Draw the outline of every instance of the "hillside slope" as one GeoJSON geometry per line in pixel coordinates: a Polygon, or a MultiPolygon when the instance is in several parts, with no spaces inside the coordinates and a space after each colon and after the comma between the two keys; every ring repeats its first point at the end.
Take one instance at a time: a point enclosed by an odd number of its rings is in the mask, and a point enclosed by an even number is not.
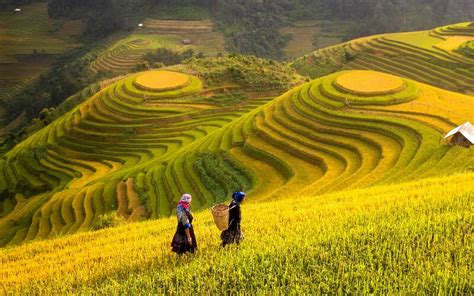
{"type": "Polygon", "coordinates": [[[239,247],[219,248],[219,233],[213,222],[209,211],[195,213],[195,226],[199,249],[194,255],[179,257],[171,253],[169,244],[177,223],[174,217],[151,222],[134,223],[120,227],[27,244],[19,247],[0,249],[0,284],[5,293],[80,294],[138,294],[147,293],[170,294],[207,294],[272,292],[277,293],[302,293],[321,294],[338,292],[346,294],[408,294],[415,293],[438,294],[472,294],[472,203],[474,199],[474,173],[465,173],[442,178],[435,178],[403,184],[348,191],[318,196],[288,196],[283,200],[272,200],[262,203],[249,201],[242,205],[245,239],[239,247]]]}
{"type": "MultiPolygon", "coordinates": [[[[171,210],[169,206],[180,192],[188,190],[195,194],[196,206],[203,206],[223,197],[232,189],[228,188],[218,196],[208,193],[192,165],[186,169],[186,174],[173,172],[177,155],[191,143],[218,130],[243,114],[268,101],[270,96],[281,93],[293,79],[290,69],[267,61],[249,57],[191,61],[188,71],[205,74],[206,88],[198,77],[168,72],[178,77],[185,77],[182,83],[170,88],[166,86],[156,89],[136,83],[136,79],[145,73],[134,74],[111,85],[18,145],[0,160],[0,190],[2,194],[1,202],[0,227],[2,245],[73,232],[92,227],[105,212],[116,211],[129,221],[151,216],[168,215],[171,210]],[[201,68],[200,63],[213,64],[213,68],[201,68]],[[246,66],[249,62],[258,65],[254,68],[246,66]],[[260,73],[265,68],[268,74],[260,73]],[[218,84],[212,81],[217,78],[218,84]]],[[[221,162],[236,183],[248,186],[251,176],[239,174],[242,168],[229,157],[222,155],[221,162]]]]}
{"type": "MultiPolygon", "coordinates": [[[[0,216],[0,236],[2,245],[69,234],[94,227],[104,213],[115,211],[128,222],[171,215],[177,197],[186,191],[194,195],[194,208],[204,208],[227,197],[235,189],[249,190],[253,200],[264,200],[270,196],[277,198],[298,194],[310,195],[377,184],[395,183],[433,176],[446,175],[472,168],[474,164],[473,149],[449,146],[441,137],[444,133],[474,116],[472,97],[448,92],[398,77],[370,71],[351,71],[338,73],[306,83],[274,99],[265,88],[253,93],[240,93],[238,84],[203,88],[203,82],[195,76],[163,71],[152,71],[132,75],[113,83],[67,114],[15,147],[0,160],[0,190],[2,194],[2,212],[0,216]]],[[[267,72],[255,72],[249,82],[280,74],[279,82],[290,75],[270,61],[266,63],[267,72]]],[[[218,67],[220,59],[198,61],[193,71],[204,65],[218,67]]],[[[239,72],[237,64],[229,71],[241,79],[248,76],[250,72],[239,72]]],[[[208,82],[217,76],[204,67],[201,71],[208,82]]],[[[242,65],[260,62],[253,58],[243,58],[242,65]]]]}
{"type": "Polygon", "coordinates": [[[468,54],[468,50],[462,51],[465,41],[474,40],[474,23],[461,23],[433,29],[428,31],[388,34],[379,35],[357,39],[338,45],[320,50],[296,60],[293,65],[300,73],[314,77],[320,76],[336,70],[353,69],[380,71],[408,78],[452,91],[470,94],[474,94],[474,58],[468,54]]]}
{"type": "Polygon", "coordinates": [[[57,56],[79,45],[73,38],[81,33],[82,27],[81,22],[77,21],[53,20],[47,16],[47,3],[43,2],[23,5],[20,14],[12,11],[0,11],[0,133],[0,138],[9,130],[15,128],[18,123],[6,130],[1,129],[9,123],[2,113],[2,103],[33,83],[42,74],[48,71],[57,56]]]}
{"type": "Polygon", "coordinates": [[[90,71],[95,74],[100,71],[118,74],[128,73],[139,64],[145,62],[145,55],[155,51],[159,48],[167,48],[179,52],[190,49],[197,53],[201,52],[204,56],[215,56],[219,53],[225,55],[224,40],[222,33],[216,32],[213,27],[213,23],[209,20],[191,21],[178,21],[151,19],[146,19],[143,23],[144,27],[136,30],[131,34],[117,40],[108,42],[103,48],[94,50],[95,51],[89,54],[98,56],[90,65],[90,71]],[[185,40],[190,43],[186,45],[185,40]]]}

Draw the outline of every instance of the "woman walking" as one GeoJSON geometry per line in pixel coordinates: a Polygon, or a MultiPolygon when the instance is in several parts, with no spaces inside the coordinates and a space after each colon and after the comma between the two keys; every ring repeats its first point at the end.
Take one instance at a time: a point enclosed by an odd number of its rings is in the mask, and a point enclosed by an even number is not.
{"type": "Polygon", "coordinates": [[[177,217],[178,223],[176,232],[171,243],[172,251],[178,254],[182,254],[188,252],[194,253],[197,248],[197,244],[192,224],[193,218],[189,208],[190,208],[192,197],[190,194],[183,194],[178,204],[177,209],[177,217]]]}
{"type": "Polygon", "coordinates": [[[229,244],[235,243],[239,244],[243,237],[241,230],[241,212],[240,205],[243,201],[246,195],[244,192],[237,191],[233,193],[232,197],[233,199],[229,206],[229,224],[228,228],[221,233],[222,245],[224,247],[229,244]]]}

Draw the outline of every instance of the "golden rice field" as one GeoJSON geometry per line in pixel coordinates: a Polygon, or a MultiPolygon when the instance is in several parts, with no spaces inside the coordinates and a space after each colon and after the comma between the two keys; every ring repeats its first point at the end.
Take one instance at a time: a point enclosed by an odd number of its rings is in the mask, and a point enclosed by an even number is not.
{"type": "Polygon", "coordinates": [[[436,45],[436,47],[446,51],[451,52],[456,49],[457,49],[464,43],[468,41],[474,40],[474,36],[456,36],[452,37],[448,37],[445,42],[443,41],[436,45]]]}
{"type": "Polygon", "coordinates": [[[404,84],[403,80],[395,76],[373,71],[353,71],[346,74],[339,76],[335,83],[337,87],[341,87],[344,91],[351,92],[362,95],[374,95],[387,94],[399,91],[404,88],[404,84]]]}
{"type": "Polygon", "coordinates": [[[180,87],[189,82],[189,76],[175,72],[167,71],[151,71],[137,77],[135,81],[138,87],[141,87],[145,89],[158,91],[162,90],[166,90],[175,89],[180,87]]]}
{"type": "Polygon", "coordinates": [[[219,233],[208,210],[195,213],[195,226],[199,249],[194,255],[179,257],[170,251],[170,241],[175,229],[176,221],[174,217],[154,221],[130,224],[94,232],[85,232],[0,250],[0,286],[4,294],[150,294],[225,294],[229,293],[328,294],[336,293],[347,294],[471,294],[473,271],[472,261],[473,245],[472,229],[474,192],[474,174],[470,172],[439,178],[433,178],[395,185],[376,186],[368,189],[349,190],[331,194],[306,196],[290,195],[281,200],[269,199],[265,202],[254,202],[250,194],[248,203],[242,205],[245,240],[237,247],[219,248],[219,233]]]}

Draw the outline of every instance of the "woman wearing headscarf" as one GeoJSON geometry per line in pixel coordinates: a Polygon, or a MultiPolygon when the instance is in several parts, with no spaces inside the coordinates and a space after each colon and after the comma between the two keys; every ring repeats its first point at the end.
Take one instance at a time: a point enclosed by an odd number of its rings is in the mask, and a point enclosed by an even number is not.
{"type": "Polygon", "coordinates": [[[188,252],[194,253],[197,248],[197,244],[192,224],[193,218],[189,208],[190,208],[192,197],[190,194],[183,194],[177,206],[177,217],[178,223],[176,232],[171,243],[172,251],[178,254],[182,254],[188,252]]]}
{"type": "Polygon", "coordinates": [[[228,228],[221,233],[222,245],[224,247],[229,244],[235,243],[239,244],[243,237],[241,229],[241,210],[240,205],[243,201],[246,195],[244,192],[237,191],[233,193],[232,197],[232,201],[229,205],[229,221],[228,228]]]}

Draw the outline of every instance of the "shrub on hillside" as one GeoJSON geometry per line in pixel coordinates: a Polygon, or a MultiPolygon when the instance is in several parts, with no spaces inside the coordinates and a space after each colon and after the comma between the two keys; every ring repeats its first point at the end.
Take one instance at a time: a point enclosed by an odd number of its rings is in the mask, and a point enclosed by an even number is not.
{"type": "Polygon", "coordinates": [[[297,70],[300,74],[308,76],[312,79],[321,77],[338,71],[343,67],[343,55],[336,54],[334,59],[327,58],[322,56],[318,54],[314,54],[316,55],[305,56],[297,60],[292,64],[293,68],[297,70]]]}
{"type": "Polygon", "coordinates": [[[227,57],[220,57],[200,59],[192,58],[183,62],[188,65],[196,75],[200,76],[209,86],[220,85],[224,82],[232,82],[256,90],[271,90],[288,88],[293,78],[293,71],[288,65],[273,61],[252,56],[231,55],[227,57]]]}
{"type": "Polygon", "coordinates": [[[474,40],[470,40],[462,44],[457,51],[462,54],[468,57],[473,58],[474,58],[474,40]]]}
{"type": "Polygon", "coordinates": [[[252,187],[253,179],[252,175],[248,169],[244,167],[227,154],[222,152],[220,153],[200,153],[196,155],[196,160],[194,164],[194,168],[197,172],[202,182],[217,201],[224,201],[234,190],[244,190],[252,187]]]}
{"type": "MultiPolygon", "coordinates": [[[[179,64],[184,60],[191,58],[195,55],[193,49],[188,49],[182,52],[177,52],[167,48],[159,48],[154,52],[150,52],[145,55],[145,60],[151,65],[158,63],[164,64],[166,66],[174,65],[179,64]]],[[[200,52],[200,57],[202,54],[200,52]]]]}
{"type": "Polygon", "coordinates": [[[125,220],[121,217],[115,212],[110,212],[102,215],[99,215],[97,221],[92,227],[93,230],[98,230],[107,228],[114,227],[121,225],[125,223],[125,220]]]}

